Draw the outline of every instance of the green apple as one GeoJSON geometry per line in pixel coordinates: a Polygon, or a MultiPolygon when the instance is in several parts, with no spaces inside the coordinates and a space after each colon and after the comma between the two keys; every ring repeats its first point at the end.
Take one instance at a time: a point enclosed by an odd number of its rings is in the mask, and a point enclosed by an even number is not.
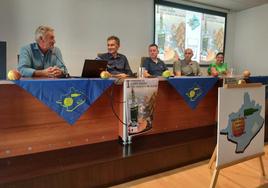
{"type": "Polygon", "coordinates": [[[168,78],[171,76],[171,72],[168,70],[167,70],[163,72],[162,75],[163,77],[168,78]]]}

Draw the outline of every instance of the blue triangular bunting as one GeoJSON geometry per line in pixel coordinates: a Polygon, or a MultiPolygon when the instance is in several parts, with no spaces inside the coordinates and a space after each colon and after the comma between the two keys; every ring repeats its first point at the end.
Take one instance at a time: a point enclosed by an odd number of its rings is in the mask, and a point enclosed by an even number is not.
{"type": "Polygon", "coordinates": [[[177,78],[169,78],[168,81],[176,90],[183,98],[189,106],[193,109],[195,109],[199,103],[213,86],[214,86],[218,79],[219,78],[211,77],[181,77],[177,78]]]}
{"type": "Polygon", "coordinates": [[[105,80],[101,79],[63,79],[47,80],[49,79],[28,80],[20,80],[14,81],[17,85],[21,87],[30,93],[49,107],[64,119],[70,124],[74,124],[85,111],[94,103],[97,98],[101,96],[103,92],[113,84],[114,80],[110,79],[105,80]]]}

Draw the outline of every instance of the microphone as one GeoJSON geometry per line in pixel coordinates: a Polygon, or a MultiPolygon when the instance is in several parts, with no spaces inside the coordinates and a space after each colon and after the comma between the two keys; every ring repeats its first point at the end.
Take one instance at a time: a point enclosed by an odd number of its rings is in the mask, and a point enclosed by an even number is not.
{"type": "Polygon", "coordinates": [[[65,74],[64,71],[62,77],[65,78],[69,78],[70,76],[70,74],[69,74],[65,64],[61,58],[59,58],[55,52],[55,48],[53,48],[52,51],[52,56],[53,54],[56,58],[58,60],[64,65],[66,72],[65,74]]]}

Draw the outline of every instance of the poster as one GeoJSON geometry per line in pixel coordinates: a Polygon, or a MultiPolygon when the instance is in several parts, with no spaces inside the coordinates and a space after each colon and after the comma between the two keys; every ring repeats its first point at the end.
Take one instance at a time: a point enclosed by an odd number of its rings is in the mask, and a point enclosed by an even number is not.
{"type": "Polygon", "coordinates": [[[127,137],[142,133],[147,131],[151,129],[153,125],[153,115],[157,93],[158,87],[158,79],[126,79],[124,82],[124,112],[123,116],[124,116],[125,135],[123,139],[128,139],[127,137]]]}
{"type": "Polygon", "coordinates": [[[173,63],[174,59],[178,56],[180,59],[184,59],[184,49],[189,48],[193,49],[194,55],[192,59],[202,64],[209,65],[214,58],[218,52],[223,52],[224,48],[225,28],[225,16],[221,16],[197,12],[177,7],[172,7],[163,5],[155,4],[155,43],[158,44],[159,50],[159,58],[168,63],[173,63]]]}
{"type": "Polygon", "coordinates": [[[264,138],[265,116],[265,86],[260,87],[244,88],[232,88],[234,89],[219,88],[218,105],[218,118],[217,149],[217,157],[216,166],[218,167],[227,164],[231,162],[236,161],[255,154],[262,153],[264,148],[264,138]]]}

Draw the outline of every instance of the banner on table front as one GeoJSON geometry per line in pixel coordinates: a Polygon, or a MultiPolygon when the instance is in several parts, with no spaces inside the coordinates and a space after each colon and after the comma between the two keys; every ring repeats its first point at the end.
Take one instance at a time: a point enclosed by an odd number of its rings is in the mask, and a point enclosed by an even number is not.
{"type": "Polygon", "coordinates": [[[151,129],[152,127],[153,115],[157,93],[158,87],[158,79],[126,79],[124,82],[124,103],[125,101],[124,110],[124,123],[126,134],[125,136],[129,136],[141,133],[151,129]]]}
{"type": "Polygon", "coordinates": [[[41,101],[54,111],[66,121],[70,124],[74,124],[85,111],[101,96],[103,92],[113,84],[114,80],[106,79],[108,80],[98,79],[42,79],[34,80],[19,80],[15,81],[15,83],[30,93],[35,97],[41,101]]]}
{"type": "Polygon", "coordinates": [[[193,109],[195,109],[199,103],[206,95],[209,91],[215,84],[217,82],[218,78],[212,77],[178,77],[174,78],[169,78],[168,81],[183,98],[188,105],[193,109]]]}

